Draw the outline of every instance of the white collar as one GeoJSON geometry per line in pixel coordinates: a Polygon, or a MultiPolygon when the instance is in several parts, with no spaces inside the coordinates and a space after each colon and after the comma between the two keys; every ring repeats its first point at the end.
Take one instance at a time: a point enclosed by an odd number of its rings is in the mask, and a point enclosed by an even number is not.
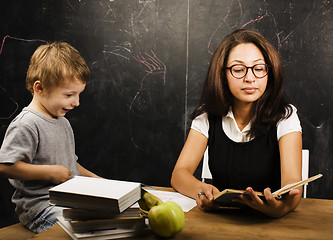
{"type": "Polygon", "coordinates": [[[240,132],[244,133],[250,131],[252,123],[252,121],[251,121],[244,127],[242,131],[240,131],[240,130],[235,119],[233,112],[231,107],[230,107],[228,112],[226,116],[224,117],[229,118],[230,118],[234,124],[234,127],[240,132]]]}

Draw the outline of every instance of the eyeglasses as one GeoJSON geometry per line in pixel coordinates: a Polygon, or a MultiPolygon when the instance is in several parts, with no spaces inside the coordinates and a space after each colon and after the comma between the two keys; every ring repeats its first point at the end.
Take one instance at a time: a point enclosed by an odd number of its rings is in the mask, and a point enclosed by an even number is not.
{"type": "Polygon", "coordinates": [[[241,64],[237,64],[230,67],[224,69],[229,69],[231,73],[232,76],[236,78],[242,78],[247,75],[248,71],[249,68],[251,69],[254,76],[258,78],[262,78],[266,76],[268,74],[269,66],[270,65],[264,64],[257,64],[251,67],[249,67],[246,66],[241,64]]]}

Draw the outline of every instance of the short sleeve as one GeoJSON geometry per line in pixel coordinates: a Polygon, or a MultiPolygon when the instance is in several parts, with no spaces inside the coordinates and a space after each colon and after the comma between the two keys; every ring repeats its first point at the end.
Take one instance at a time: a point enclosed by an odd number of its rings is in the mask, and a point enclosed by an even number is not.
{"type": "Polygon", "coordinates": [[[290,117],[289,118],[280,120],[277,125],[277,136],[278,140],[283,136],[289,133],[294,132],[302,132],[300,121],[297,114],[297,109],[292,105],[291,104],[292,110],[292,112],[290,117]]]}
{"type": "Polygon", "coordinates": [[[1,147],[0,154],[0,163],[15,163],[21,160],[26,162],[31,163],[37,150],[38,144],[38,139],[37,135],[28,125],[22,124],[11,124],[8,128],[3,142],[1,147]]]}
{"type": "Polygon", "coordinates": [[[209,124],[208,115],[207,113],[204,113],[198,116],[193,120],[191,125],[191,129],[193,129],[201,133],[202,134],[208,139],[209,124]]]}

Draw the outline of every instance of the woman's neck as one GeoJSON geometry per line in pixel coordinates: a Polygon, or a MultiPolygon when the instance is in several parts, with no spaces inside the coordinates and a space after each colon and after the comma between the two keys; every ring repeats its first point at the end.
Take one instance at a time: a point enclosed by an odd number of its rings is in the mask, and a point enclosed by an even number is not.
{"type": "Polygon", "coordinates": [[[235,103],[232,108],[233,114],[235,119],[238,126],[241,131],[247,126],[251,119],[251,115],[252,103],[243,103],[239,104],[235,103]]]}

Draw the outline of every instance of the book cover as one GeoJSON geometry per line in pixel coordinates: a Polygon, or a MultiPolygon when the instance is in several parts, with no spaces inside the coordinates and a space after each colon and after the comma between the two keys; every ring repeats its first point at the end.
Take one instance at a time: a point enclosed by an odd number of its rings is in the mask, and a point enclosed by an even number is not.
{"type": "Polygon", "coordinates": [[[116,239],[129,237],[145,235],[150,233],[151,232],[149,226],[148,226],[141,228],[119,228],[103,230],[96,230],[78,233],[72,228],[71,224],[62,217],[57,217],[57,222],[59,225],[72,239],[77,240],[92,239],[97,240],[112,239],[116,239]]]}
{"type": "MultiPolygon", "coordinates": [[[[220,206],[225,207],[231,207],[242,208],[247,207],[247,206],[241,203],[232,201],[232,199],[236,198],[241,194],[247,194],[245,190],[226,189],[225,189],[214,196],[214,201],[218,203],[220,206]]],[[[259,197],[264,198],[264,195],[260,192],[255,192],[259,197]]]]}
{"type": "Polygon", "coordinates": [[[132,205],[132,206],[120,213],[116,213],[112,212],[97,210],[82,209],[76,208],[64,208],[63,211],[63,217],[67,220],[87,220],[100,219],[121,218],[136,218],[141,216],[139,206],[136,206],[138,207],[132,205]]]}
{"type": "Polygon", "coordinates": [[[130,228],[135,229],[146,228],[145,219],[141,217],[136,217],[132,218],[126,218],[110,219],[106,219],[84,220],[66,220],[71,226],[73,230],[74,231],[78,233],[93,231],[99,230],[103,230],[121,228],[125,229],[130,228]]]}
{"type": "Polygon", "coordinates": [[[99,210],[117,213],[122,212],[136,202],[141,198],[141,183],[123,181],[88,177],[76,176],[75,177],[65,182],[54,187],[49,190],[50,200],[50,204],[66,207],[88,209],[95,210],[99,210]]]}

